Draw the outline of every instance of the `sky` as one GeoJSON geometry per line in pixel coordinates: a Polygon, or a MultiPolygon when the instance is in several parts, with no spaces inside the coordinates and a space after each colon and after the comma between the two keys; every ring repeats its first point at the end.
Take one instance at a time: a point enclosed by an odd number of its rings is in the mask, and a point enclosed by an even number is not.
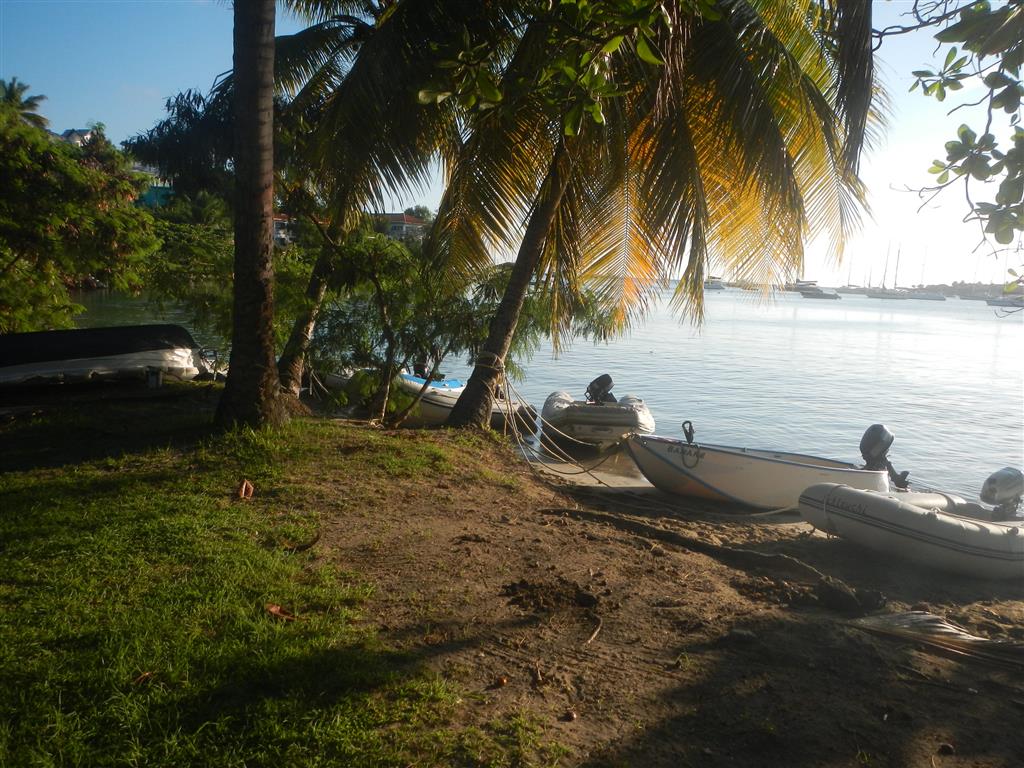
{"type": "MultiPolygon", "coordinates": [[[[191,87],[205,93],[231,65],[231,8],[229,2],[192,0],[0,0],[0,78],[16,77],[30,85],[29,93],[47,95],[40,110],[55,131],[101,122],[115,143],[147,129],[164,116],[165,100],[191,87]]],[[[961,281],[1003,282],[1007,268],[1024,264],[1024,254],[994,257],[985,249],[978,250],[979,226],[961,222],[967,208],[962,194],[950,190],[920,213],[917,194],[903,190],[925,186],[933,179],[926,171],[964,119],[961,114],[947,115],[952,103],[940,104],[908,90],[913,80],[910,71],[930,65],[935,44],[926,33],[886,41],[878,56],[878,67],[892,106],[884,139],[862,160],[861,175],[869,190],[871,211],[841,266],[828,261],[821,243],[810,246],[804,276],[827,285],[882,283],[883,274],[889,287],[896,277],[901,285],[961,281]]],[[[898,22],[899,14],[909,8],[909,0],[875,0],[876,26],[898,22]]],[[[395,209],[421,203],[435,209],[442,193],[439,180],[421,192],[395,201],[395,209]]],[[[279,12],[277,32],[285,35],[302,27],[298,21],[279,12]]]]}

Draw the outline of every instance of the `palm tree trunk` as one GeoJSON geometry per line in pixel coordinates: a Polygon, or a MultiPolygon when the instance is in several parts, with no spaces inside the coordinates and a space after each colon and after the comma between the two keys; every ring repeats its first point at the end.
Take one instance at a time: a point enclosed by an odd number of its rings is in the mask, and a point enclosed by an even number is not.
{"type": "Polygon", "coordinates": [[[504,368],[504,360],[508,352],[528,289],[542,255],[547,237],[558,210],[570,177],[568,153],[564,141],[559,142],[515,261],[508,284],[498,308],[490,324],[488,338],[478,356],[473,372],[446,423],[453,427],[476,426],[484,429],[489,426],[495,387],[504,368]]]}
{"type": "Polygon", "coordinates": [[[234,4],[235,145],[236,195],[232,349],[227,383],[216,414],[216,422],[225,426],[244,424],[255,426],[281,423],[285,418],[275,357],[273,329],[273,116],[275,0],[247,0],[234,4]]]}

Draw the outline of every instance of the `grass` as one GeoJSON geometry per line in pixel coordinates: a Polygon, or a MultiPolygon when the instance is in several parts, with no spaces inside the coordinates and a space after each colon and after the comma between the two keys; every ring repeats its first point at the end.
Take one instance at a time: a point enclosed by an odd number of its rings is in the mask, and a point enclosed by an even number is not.
{"type": "Polygon", "coordinates": [[[373,587],[295,545],[314,537],[322,514],[341,514],[344,508],[324,482],[343,482],[347,472],[378,473],[385,479],[454,471],[449,456],[428,435],[401,437],[303,419],[278,432],[238,431],[222,435],[208,435],[209,393],[184,386],[162,398],[90,402],[87,407],[56,408],[0,426],[0,549],[0,765],[329,765],[378,766],[427,765],[504,766],[558,763],[562,752],[542,742],[535,724],[519,717],[481,727],[459,727],[464,695],[407,655],[395,651],[357,616],[373,587]],[[235,490],[243,477],[257,488],[252,501],[238,500],[235,490]],[[267,606],[278,606],[295,621],[276,616],[267,606]]]}

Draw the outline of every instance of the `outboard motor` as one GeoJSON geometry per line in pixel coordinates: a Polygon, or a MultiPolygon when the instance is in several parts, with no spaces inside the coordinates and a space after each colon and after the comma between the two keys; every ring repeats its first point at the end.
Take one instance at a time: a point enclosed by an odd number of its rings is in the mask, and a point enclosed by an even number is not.
{"type": "Polygon", "coordinates": [[[617,402],[615,397],[610,393],[613,386],[612,377],[608,374],[603,374],[595,379],[589,384],[585,393],[585,397],[589,402],[598,403],[613,403],[617,402]]]}
{"type": "Polygon", "coordinates": [[[992,519],[996,521],[1010,520],[1016,516],[1024,491],[1024,473],[1012,467],[1006,467],[992,474],[985,480],[981,492],[980,497],[983,502],[994,506],[992,519]]]}
{"type": "Polygon", "coordinates": [[[866,430],[860,442],[860,451],[865,461],[864,469],[876,471],[886,469],[890,479],[897,488],[904,489],[910,487],[907,478],[909,472],[897,473],[886,456],[896,437],[883,424],[873,424],[866,430]]]}

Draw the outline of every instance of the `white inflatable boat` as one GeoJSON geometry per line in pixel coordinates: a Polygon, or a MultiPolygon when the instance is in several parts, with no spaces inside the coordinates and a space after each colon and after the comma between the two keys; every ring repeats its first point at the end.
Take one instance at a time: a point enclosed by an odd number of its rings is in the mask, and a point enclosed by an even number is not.
{"type": "Polygon", "coordinates": [[[626,441],[627,449],[644,476],[658,489],[671,494],[739,504],[765,510],[796,508],[801,492],[808,486],[824,482],[841,483],[858,488],[881,491],[904,486],[906,476],[896,474],[885,456],[894,438],[881,424],[868,429],[861,441],[861,451],[867,463],[864,467],[833,459],[786,452],[694,443],[692,426],[684,422],[686,440],[644,435],[630,435],[626,441]]]}
{"type": "Polygon", "coordinates": [[[544,437],[564,448],[588,448],[606,449],[621,442],[624,436],[631,433],[651,434],[656,425],[649,409],[641,398],[631,395],[616,399],[611,393],[613,382],[607,373],[589,384],[584,400],[576,400],[569,393],[562,391],[552,393],[545,401],[541,415],[545,426],[544,437]]]}
{"type": "Polygon", "coordinates": [[[799,510],[803,518],[820,530],[892,556],[932,568],[978,578],[995,579],[1015,579],[1024,585],[1024,521],[1016,516],[1024,486],[1024,475],[1012,468],[1006,468],[990,476],[982,490],[981,499],[991,508],[944,493],[913,493],[891,494],[868,492],[833,483],[819,484],[806,488],[799,498],[799,510]]]}
{"type": "MultiPolygon", "coordinates": [[[[465,384],[459,379],[443,379],[430,382],[420,402],[406,420],[405,425],[411,427],[439,426],[444,424],[465,388],[465,384]]],[[[507,428],[509,415],[513,414],[516,427],[519,431],[534,435],[537,431],[536,412],[532,407],[521,404],[511,404],[503,399],[496,398],[492,404],[491,427],[496,430],[503,431],[507,428]]],[[[398,386],[406,393],[413,396],[418,395],[426,380],[413,374],[403,373],[397,379],[398,386]]]]}

